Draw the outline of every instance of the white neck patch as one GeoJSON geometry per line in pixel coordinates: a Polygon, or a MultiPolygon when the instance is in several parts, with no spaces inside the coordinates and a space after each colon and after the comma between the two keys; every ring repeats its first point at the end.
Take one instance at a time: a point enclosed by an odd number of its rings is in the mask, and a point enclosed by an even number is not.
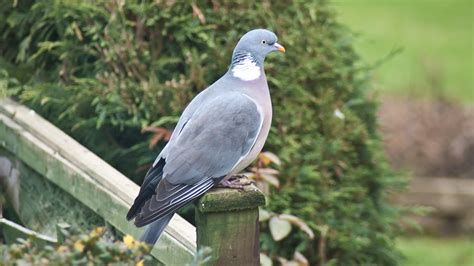
{"type": "Polygon", "coordinates": [[[261,73],[260,68],[257,64],[257,63],[253,61],[251,56],[249,53],[249,55],[245,57],[240,61],[233,66],[231,70],[233,76],[238,78],[244,81],[249,81],[254,80],[260,77],[261,73]]]}

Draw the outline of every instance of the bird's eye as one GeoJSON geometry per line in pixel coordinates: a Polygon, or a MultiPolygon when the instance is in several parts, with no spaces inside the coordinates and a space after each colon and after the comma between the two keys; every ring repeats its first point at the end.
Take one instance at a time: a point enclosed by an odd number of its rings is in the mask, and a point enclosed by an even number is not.
{"type": "Polygon", "coordinates": [[[266,41],[264,40],[262,40],[262,44],[266,44],[266,41]]]}

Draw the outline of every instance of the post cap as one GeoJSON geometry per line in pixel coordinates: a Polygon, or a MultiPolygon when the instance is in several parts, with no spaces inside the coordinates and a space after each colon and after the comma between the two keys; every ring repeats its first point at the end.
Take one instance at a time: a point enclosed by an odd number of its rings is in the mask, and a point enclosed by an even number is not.
{"type": "Polygon", "coordinates": [[[265,205],[265,195],[253,184],[243,186],[243,189],[225,188],[212,188],[197,201],[197,207],[199,211],[203,213],[232,211],[255,208],[265,205]]]}

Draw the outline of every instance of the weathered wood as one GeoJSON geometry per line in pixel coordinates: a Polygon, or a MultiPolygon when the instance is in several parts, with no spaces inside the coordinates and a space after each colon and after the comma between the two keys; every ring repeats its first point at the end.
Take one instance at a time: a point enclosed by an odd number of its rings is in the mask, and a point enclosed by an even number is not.
{"type": "Polygon", "coordinates": [[[56,244],[57,240],[48,236],[40,234],[27,228],[21,226],[15,223],[4,218],[0,218],[0,227],[5,238],[6,243],[9,244],[17,243],[17,238],[26,239],[32,239],[33,243],[34,244],[40,247],[42,247],[48,244],[56,244]]]}
{"type": "Polygon", "coordinates": [[[253,184],[249,186],[245,186],[243,191],[234,189],[213,189],[202,197],[197,201],[196,214],[196,219],[198,250],[204,247],[210,247],[212,250],[211,258],[207,265],[259,265],[259,238],[258,215],[258,206],[265,205],[265,199],[263,195],[253,184]]]}
{"type": "MultiPolygon", "coordinates": [[[[39,174],[69,193],[75,198],[103,217],[111,224],[122,232],[138,237],[143,229],[138,229],[131,223],[125,220],[124,216],[131,204],[134,196],[138,193],[138,186],[58,129],[32,111],[9,100],[0,100],[0,146],[9,151],[39,174]]],[[[192,260],[196,247],[195,228],[176,214],[165,232],[151,253],[163,263],[173,265],[182,265],[192,260]]]]}
{"type": "Polygon", "coordinates": [[[409,206],[424,206],[433,208],[432,212],[425,216],[418,216],[414,217],[426,231],[434,233],[444,233],[449,234],[465,232],[474,232],[474,214],[473,210],[474,202],[474,179],[464,178],[434,177],[417,177],[410,180],[409,189],[405,192],[395,195],[394,200],[399,204],[409,206]]]}
{"type": "Polygon", "coordinates": [[[397,202],[406,205],[411,205],[415,204],[433,207],[439,215],[452,216],[464,216],[471,210],[474,204],[474,179],[460,178],[446,178],[436,177],[426,178],[419,177],[411,179],[408,191],[396,197],[397,202]]]}

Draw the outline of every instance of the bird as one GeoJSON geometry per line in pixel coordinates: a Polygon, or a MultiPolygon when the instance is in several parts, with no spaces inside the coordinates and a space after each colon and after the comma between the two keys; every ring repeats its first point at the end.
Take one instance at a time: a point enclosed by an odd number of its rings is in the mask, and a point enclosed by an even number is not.
{"type": "Polygon", "coordinates": [[[146,174],[138,194],[126,216],[129,221],[133,219],[136,226],[146,228],[140,240],[150,245],[154,245],[177,210],[191,202],[216,185],[228,182],[229,178],[243,170],[254,161],[262,149],[269,133],[272,117],[272,103],[263,64],[267,55],[276,51],[285,53],[285,49],[278,41],[276,34],[267,29],[254,29],[244,34],[237,43],[233,51],[230,66],[225,74],[211,85],[194,97],[184,110],[168,142],[159,154],[146,174]]]}

